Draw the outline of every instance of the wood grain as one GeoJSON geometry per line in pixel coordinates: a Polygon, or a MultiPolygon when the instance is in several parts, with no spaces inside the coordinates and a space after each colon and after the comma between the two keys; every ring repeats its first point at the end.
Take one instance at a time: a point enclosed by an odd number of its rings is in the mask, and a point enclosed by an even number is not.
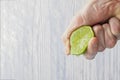
{"type": "Polygon", "coordinates": [[[0,3],[1,18],[0,25],[0,40],[1,44],[0,55],[0,80],[120,80],[120,53],[120,46],[120,42],[118,42],[116,46],[112,49],[107,49],[103,52],[98,54],[95,59],[90,61],[85,59],[83,55],[78,57],[74,56],[66,56],[64,53],[64,48],[63,44],[61,40],[61,36],[67,27],[71,19],[79,9],[80,11],[88,1],[86,0],[32,0],[2,0],[0,3]]]}

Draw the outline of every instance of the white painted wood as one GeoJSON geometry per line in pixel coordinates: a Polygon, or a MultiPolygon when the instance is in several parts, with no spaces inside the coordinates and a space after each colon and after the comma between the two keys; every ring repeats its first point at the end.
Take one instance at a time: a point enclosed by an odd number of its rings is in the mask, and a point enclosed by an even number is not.
{"type": "Polygon", "coordinates": [[[65,30],[70,21],[70,20],[75,14],[78,10],[82,9],[87,2],[87,0],[0,0],[1,5],[0,9],[1,14],[0,19],[1,17],[0,26],[1,32],[0,40],[1,44],[0,55],[0,80],[33,80],[120,80],[120,53],[119,55],[120,49],[120,42],[118,42],[116,46],[112,49],[108,49],[103,52],[98,54],[95,59],[90,61],[85,59],[83,55],[78,57],[74,56],[66,56],[64,53],[64,48],[61,40],[61,36],[62,34],[65,30]]]}

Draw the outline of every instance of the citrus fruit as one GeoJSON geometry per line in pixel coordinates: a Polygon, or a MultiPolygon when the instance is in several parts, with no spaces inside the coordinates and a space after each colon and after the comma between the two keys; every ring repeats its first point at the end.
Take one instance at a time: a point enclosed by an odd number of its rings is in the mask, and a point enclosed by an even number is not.
{"type": "Polygon", "coordinates": [[[89,26],[81,26],[81,27],[74,31],[71,35],[70,40],[71,50],[71,54],[74,55],[79,55],[84,54],[85,50],[86,51],[88,44],[89,40],[93,37],[94,37],[94,33],[91,27],[89,26]]]}

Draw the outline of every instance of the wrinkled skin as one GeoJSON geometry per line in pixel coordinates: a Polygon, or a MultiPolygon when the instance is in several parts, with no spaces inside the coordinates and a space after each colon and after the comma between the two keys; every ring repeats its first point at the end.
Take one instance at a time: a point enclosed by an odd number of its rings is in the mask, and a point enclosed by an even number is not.
{"type": "Polygon", "coordinates": [[[81,11],[76,15],[75,15],[70,24],[62,36],[63,44],[64,42],[66,54],[70,55],[70,37],[73,31],[80,27],[81,26],[85,25],[89,25],[92,26],[93,30],[95,34],[95,38],[94,36],[89,42],[87,50],[85,55],[87,59],[93,59],[95,56],[97,52],[101,52],[104,51],[105,48],[113,48],[115,45],[118,39],[120,39],[120,0],[92,0],[91,3],[88,4],[83,11],[81,11]]]}

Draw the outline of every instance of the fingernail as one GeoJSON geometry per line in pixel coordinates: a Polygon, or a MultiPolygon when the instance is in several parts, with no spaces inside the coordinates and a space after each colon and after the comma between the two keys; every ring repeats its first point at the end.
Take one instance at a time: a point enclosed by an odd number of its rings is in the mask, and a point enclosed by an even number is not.
{"type": "Polygon", "coordinates": [[[84,56],[89,60],[91,60],[95,58],[96,54],[91,55],[85,54],[84,56]]]}
{"type": "Polygon", "coordinates": [[[100,44],[99,44],[98,51],[102,52],[103,50],[104,52],[105,46],[106,45],[100,44]]]}
{"type": "Polygon", "coordinates": [[[91,60],[95,58],[96,54],[92,55],[88,55],[87,59],[91,60]]]}

